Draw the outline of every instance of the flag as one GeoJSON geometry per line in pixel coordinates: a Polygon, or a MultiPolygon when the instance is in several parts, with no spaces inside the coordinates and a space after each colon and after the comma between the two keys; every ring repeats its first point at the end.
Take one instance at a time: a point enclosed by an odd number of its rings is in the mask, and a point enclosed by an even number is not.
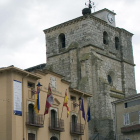
{"type": "Polygon", "coordinates": [[[81,98],[82,102],[81,100],[80,110],[82,111],[82,116],[84,119],[85,121],[85,114],[84,107],[83,98],[81,98]]]}
{"type": "Polygon", "coordinates": [[[88,123],[91,119],[90,112],[90,105],[88,108],[87,114],[88,118],[87,121],[88,123]]]}
{"type": "Polygon", "coordinates": [[[65,97],[63,106],[66,106],[67,110],[67,118],[69,115],[69,108],[68,104],[67,93],[65,93],[65,97]]]}
{"type": "Polygon", "coordinates": [[[38,115],[40,108],[39,100],[40,86],[43,86],[39,83],[41,82],[38,82],[37,87],[37,91],[35,96],[35,100],[34,109],[37,115],[38,115]]]}
{"type": "Polygon", "coordinates": [[[45,110],[44,115],[47,114],[48,114],[49,109],[54,102],[52,93],[50,85],[49,85],[48,89],[48,93],[46,101],[45,110]]]}

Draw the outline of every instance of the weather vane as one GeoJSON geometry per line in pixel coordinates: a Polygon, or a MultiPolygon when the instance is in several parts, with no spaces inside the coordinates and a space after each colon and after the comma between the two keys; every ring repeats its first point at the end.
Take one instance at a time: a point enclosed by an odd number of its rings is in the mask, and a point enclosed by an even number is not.
{"type": "Polygon", "coordinates": [[[95,7],[96,7],[94,3],[95,2],[93,2],[90,0],[84,4],[90,9],[94,8],[94,13],[95,11],[95,7]]]}

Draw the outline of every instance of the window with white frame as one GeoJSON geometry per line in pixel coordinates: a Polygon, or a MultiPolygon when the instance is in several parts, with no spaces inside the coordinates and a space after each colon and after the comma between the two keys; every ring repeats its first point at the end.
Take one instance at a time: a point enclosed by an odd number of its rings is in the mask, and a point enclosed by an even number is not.
{"type": "Polygon", "coordinates": [[[129,125],[130,121],[129,123],[129,113],[125,113],[127,114],[124,114],[124,125],[129,125]]]}
{"type": "Polygon", "coordinates": [[[36,131],[34,130],[27,130],[27,140],[36,140],[36,131]]]}

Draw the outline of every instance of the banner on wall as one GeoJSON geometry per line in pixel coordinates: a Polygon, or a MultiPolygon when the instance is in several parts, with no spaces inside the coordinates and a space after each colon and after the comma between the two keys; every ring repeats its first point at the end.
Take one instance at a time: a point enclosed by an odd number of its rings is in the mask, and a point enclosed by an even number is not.
{"type": "Polygon", "coordinates": [[[22,85],[20,81],[13,80],[13,94],[14,98],[13,96],[14,102],[14,114],[17,115],[22,116],[22,85]]]}

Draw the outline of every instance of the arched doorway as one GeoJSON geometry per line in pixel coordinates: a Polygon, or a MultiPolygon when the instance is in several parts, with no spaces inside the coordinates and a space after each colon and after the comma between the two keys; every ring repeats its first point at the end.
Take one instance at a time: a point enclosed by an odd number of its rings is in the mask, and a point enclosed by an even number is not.
{"type": "Polygon", "coordinates": [[[72,115],[72,131],[74,131],[75,132],[77,128],[77,116],[76,115],[72,115]]]}
{"type": "Polygon", "coordinates": [[[49,139],[51,140],[58,140],[58,138],[54,136],[49,139]]]}
{"type": "Polygon", "coordinates": [[[28,114],[29,118],[27,119],[29,119],[29,123],[32,123],[33,125],[34,121],[34,113],[35,115],[34,110],[34,105],[33,104],[29,104],[28,107],[28,114]]]}
{"type": "Polygon", "coordinates": [[[54,128],[57,126],[57,112],[56,111],[52,109],[51,112],[51,127],[54,128]]]}

